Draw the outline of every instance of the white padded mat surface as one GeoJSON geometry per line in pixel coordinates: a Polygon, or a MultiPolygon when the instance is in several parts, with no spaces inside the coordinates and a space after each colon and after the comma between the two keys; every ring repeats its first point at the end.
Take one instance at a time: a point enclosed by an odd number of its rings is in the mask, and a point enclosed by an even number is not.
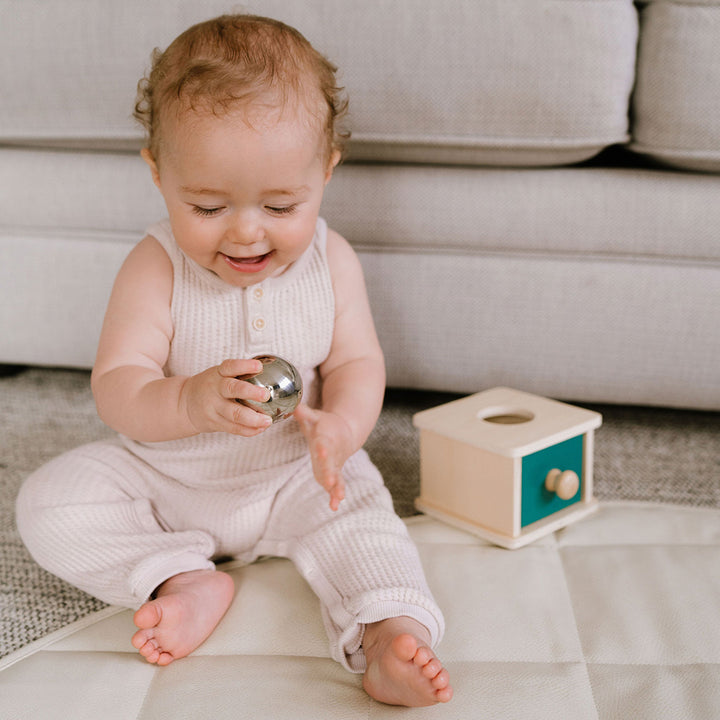
{"type": "Polygon", "coordinates": [[[115,608],[102,611],[0,661],[0,718],[9,720],[69,718],[76,720],[146,720],[163,718],[304,720],[357,718],[520,719],[709,719],[720,717],[720,510],[627,503],[604,503],[597,514],[525,548],[509,552],[423,516],[406,521],[421,553],[431,587],[446,615],[447,631],[438,653],[450,671],[456,697],[447,705],[413,710],[385,706],[369,699],[361,688],[360,676],[349,674],[329,658],[316,599],[288,561],[271,559],[246,567],[226,566],[237,584],[236,600],[212,637],[191,656],[162,669],[146,664],[131,646],[132,612],[115,608]]]}

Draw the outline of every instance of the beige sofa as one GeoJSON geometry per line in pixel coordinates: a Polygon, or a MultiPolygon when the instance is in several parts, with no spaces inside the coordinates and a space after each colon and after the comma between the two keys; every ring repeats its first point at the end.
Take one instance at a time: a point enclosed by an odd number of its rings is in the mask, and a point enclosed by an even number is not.
{"type": "MultiPolygon", "coordinates": [[[[565,399],[720,409],[720,0],[364,0],[254,0],[242,7],[291,22],[340,66],[351,100],[352,143],[349,157],[328,188],[323,214],[355,245],[363,262],[392,385],[467,393],[500,384],[565,399]]],[[[127,251],[165,210],[138,153],[143,137],[130,118],[136,85],[155,45],[163,47],[186,25],[237,7],[221,0],[124,0],[116,3],[82,0],[1,0],[0,13],[0,363],[90,367],[111,282],[127,251]]]]}

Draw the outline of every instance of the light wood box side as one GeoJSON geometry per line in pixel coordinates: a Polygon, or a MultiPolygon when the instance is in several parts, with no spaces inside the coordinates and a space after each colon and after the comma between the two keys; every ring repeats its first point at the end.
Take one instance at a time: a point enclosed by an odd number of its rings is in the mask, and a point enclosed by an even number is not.
{"type": "Polygon", "coordinates": [[[421,430],[420,438],[421,458],[421,490],[420,501],[427,507],[436,509],[470,523],[510,536],[516,536],[518,520],[515,500],[519,493],[519,474],[517,470],[518,461],[453,440],[428,430],[421,430]]]}

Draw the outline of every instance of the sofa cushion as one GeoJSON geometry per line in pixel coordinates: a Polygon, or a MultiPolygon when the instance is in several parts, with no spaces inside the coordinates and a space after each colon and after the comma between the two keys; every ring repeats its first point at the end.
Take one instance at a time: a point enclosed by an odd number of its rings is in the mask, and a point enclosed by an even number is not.
{"type": "Polygon", "coordinates": [[[642,8],[637,80],[633,101],[634,117],[632,148],[672,165],[695,170],[720,172],[720,43],[720,0],[676,0],[660,2],[656,0],[642,8]]]}
{"type": "MultiPolygon", "coordinates": [[[[493,385],[509,385],[547,396],[577,400],[720,409],[720,377],[717,371],[720,342],[714,310],[720,291],[718,228],[720,224],[720,176],[667,171],[600,168],[515,169],[355,164],[340,167],[328,187],[322,211],[330,225],[348,237],[360,253],[391,385],[468,392],[493,385]]],[[[165,212],[145,164],[136,154],[0,149],[0,187],[4,188],[0,236],[0,287],[5,301],[0,305],[0,359],[9,362],[88,367],[92,365],[102,319],[114,277],[124,257],[147,225],[165,212]]]]}
{"type": "MultiPolygon", "coordinates": [[[[377,252],[392,251],[421,254],[502,253],[566,256],[646,258],[676,263],[720,263],[717,229],[720,224],[720,177],[658,170],[601,167],[530,169],[450,167],[353,163],[339,166],[327,188],[321,212],[332,226],[357,246],[377,252]]],[[[137,154],[9,148],[0,148],[0,185],[3,189],[0,234],[26,236],[93,238],[99,245],[119,232],[130,244],[140,239],[145,228],[167,214],[163,199],[152,183],[150,171],[137,154]]]]}
{"type": "MultiPolygon", "coordinates": [[[[341,67],[350,95],[353,134],[350,157],[361,160],[404,161],[501,165],[542,165],[574,162],[592,156],[605,146],[626,140],[628,103],[634,77],[637,19],[633,4],[624,0],[478,0],[464,3],[399,1],[390,3],[377,0],[357,6],[355,12],[329,13],[332,22],[343,21],[328,35],[327,18],[294,16],[313,38],[325,31],[324,46],[341,67]]],[[[281,8],[282,2],[264,2],[261,7],[281,8]]]]}
{"type": "MultiPolygon", "coordinates": [[[[462,3],[371,0],[361,3],[333,0],[258,0],[246,3],[246,10],[278,17],[296,26],[339,66],[351,99],[352,157],[362,160],[441,162],[472,164],[539,165],[574,162],[592,156],[605,146],[627,140],[627,109],[634,76],[637,16],[631,0],[483,0],[462,3]]],[[[83,0],[49,3],[44,0],[5,0],[2,9],[9,21],[0,23],[0,43],[13,62],[0,66],[0,141],[92,149],[139,147],[142,133],[130,117],[137,81],[146,68],[153,46],[165,47],[176,34],[192,23],[228,10],[225,0],[206,0],[202,4],[176,0],[125,0],[121,3],[88,3],[83,0]]]]}

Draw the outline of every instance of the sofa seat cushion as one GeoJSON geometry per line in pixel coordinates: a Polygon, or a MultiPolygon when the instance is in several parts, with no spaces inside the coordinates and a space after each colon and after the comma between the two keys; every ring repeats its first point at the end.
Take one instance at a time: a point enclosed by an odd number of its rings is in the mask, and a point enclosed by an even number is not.
{"type": "Polygon", "coordinates": [[[655,0],[642,8],[637,80],[633,101],[634,117],[632,148],[671,165],[694,170],[720,172],[720,43],[720,0],[655,0]]]}
{"type": "MultiPolygon", "coordinates": [[[[332,226],[357,246],[374,250],[414,253],[518,253],[589,256],[642,257],[671,262],[720,262],[717,228],[720,224],[720,177],[649,169],[599,167],[531,169],[448,167],[351,163],[339,167],[327,188],[321,212],[332,226]]],[[[4,188],[0,232],[46,236],[95,237],[98,243],[117,233],[136,242],[148,225],[167,215],[162,197],[153,185],[148,168],[137,153],[89,152],[10,148],[0,148],[0,187],[4,188]]]]}
{"type": "MultiPolygon", "coordinates": [[[[473,164],[542,165],[574,162],[592,156],[604,147],[628,139],[627,109],[634,78],[637,16],[632,0],[479,0],[463,3],[368,0],[362,4],[332,0],[265,0],[246,3],[246,10],[277,17],[297,27],[339,66],[351,100],[352,156],[360,160],[407,161],[473,164]]],[[[0,65],[0,142],[95,149],[140,147],[142,133],[130,118],[136,87],[155,44],[164,47],[189,24],[228,10],[223,0],[193,4],[180,0],[126,0],[122,3],[88,3],[83,0],[49,3],[44,0],[6,0],[3,7],[12,21],[0,23],[0,44],[15,62],[0,65]]]]}
{"type": "Polygon", "coordinates": [[[648,259],[656,262],[720,264],[720,244],[717,240],[717,229],[720,225],[720,177],[654,169],[596,167],[570,168],[488,168],[350,164],[340,167],[326,190],[323,211],[331,225],[358,246],[378,251],[423,254],[492,253],[564,257],[648,259]]]}
{"type": "MultiPolygon", "coordinates": [[[[544,395],[574,400],[720,408],[720,377],[717,371],[720,341],[713,312],[720,294],[720,246],[715,238],[720,221],[720,176],[665,171],[606,168],[510,169],[349,164],[339,168],[329,186],[322,211],[329,223],[352,241],[361,256],[391,385],[468,392],[492,385],[511,385],[544,395]]],[[[5,362],[90,367],[112,282],[125,255],[149,223],[164,215],[162,200],[151,184],[150,173],[137,155],[0,149],[0,186],[5,187],[5,212],[0,225],[0,283],[6,300],[0,307],[0,357],[5,362]]]]}

